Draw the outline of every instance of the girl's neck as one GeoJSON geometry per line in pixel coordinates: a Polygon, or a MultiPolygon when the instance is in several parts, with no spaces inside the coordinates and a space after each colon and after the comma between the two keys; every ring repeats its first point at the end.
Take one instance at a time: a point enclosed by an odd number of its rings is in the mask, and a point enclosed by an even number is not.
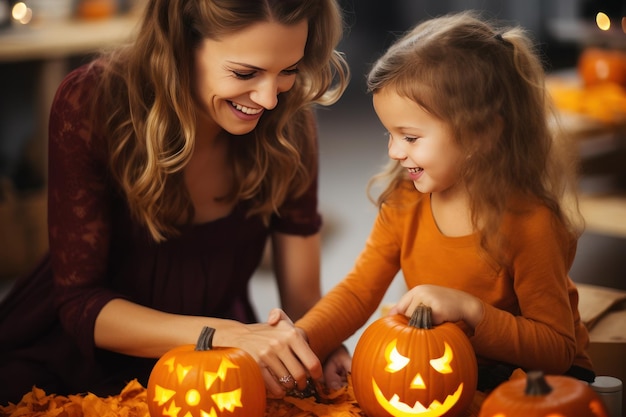
{"type": "Polygon", "coordinates": [[[462,187],[455,187],[454,192],[450,189],[443,192],[439,192],[431,193],[430,201],[433,218],[440,232],[445,236],[454,237],[465,236],[474,233],[474,228],[472,224],[469,201],[469,197],[462,187]]]}

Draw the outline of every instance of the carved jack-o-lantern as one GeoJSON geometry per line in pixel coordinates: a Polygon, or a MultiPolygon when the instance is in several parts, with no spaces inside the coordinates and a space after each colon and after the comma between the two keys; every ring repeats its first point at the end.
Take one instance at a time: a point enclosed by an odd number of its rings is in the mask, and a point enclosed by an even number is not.
{"type": "Polygon", "coordinates": [[[571,377],[560,375],[545,375],[540,371],[529,371],[526,378],[512,379],[501,384],[490,393],[482,404],[479,417],[607,417],[607,412],[604,404],[600,398],[590,386],[583,382],[571,377]]]}
{"type": "Polygon", "coordinates": [[[211,347],[214,330],[205,326],[196,345],[187,345],[172,349],[159,359],[151,372],[147,387],[147,401],[151,417],[163,416],[174,417],[216,417],[220,416],[239,417],[260,417],[264,415],[266,404],[266,394],[264,382],[258,365],[251,355],[241,349],[226,347],[211,347]]]}
{"type": "Polygon", "coordinates": [[[458,415],[466,410],[472,402],[477,382],[477,365],[475,353],[465,333],[454,323],[446,323],[433,327],[431,323],[431,309],[421,304],[414,312],[410,321],[403,315],[387,316],[375,321],[364,331],[355,348],[352,365],[352,379],[355,397],[365,413],[372,416],[433,417],[458,415]]]}

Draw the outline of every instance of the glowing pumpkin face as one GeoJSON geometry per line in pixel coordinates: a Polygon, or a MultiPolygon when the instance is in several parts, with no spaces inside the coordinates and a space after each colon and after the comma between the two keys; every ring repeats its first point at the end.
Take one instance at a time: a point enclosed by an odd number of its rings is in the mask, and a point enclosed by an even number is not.
{"type": "Polygon", "coordinates": [[[355,396],[360,406],[366,414],[375,416],[432,417],[455,415],[468,408],[474,396],[477,380],[477,367],[475,353],[466,335],[455,324],[447,323],[434,327],[430,326],[430,309],[425,306],[419,306],[410,321],[402,315],[384,317],[374,322],[364,331],[355,348],[352,366],[352,378],[355,396]]]}
{"type": "Polygon", "coordinates": [[[260,417],[264,415],[266,404],[266,395],[264,382],[258,365],[252,357],[244,351],[236,348],[220,347],[212,348],[211,343],[213,329],[205,328],[196,346],[192,345],[183,346],[173,349],[162,356],[154,366],[149,379],[147,389],[147,400],[151,417],[163,416],[174,417],[216,417],[220,416],[239,417],[260,417]]]}
{"type": "Polygon", "coordinates": [[[607,417],[608,415],[604,404],[596,392],[587,384],[574,378],[560,375],[551,375],[545,376],[541,371],[529,371],[526,378],[511,379],[495,388],[487,397],[481,407],[479,417],[607,417]]]}

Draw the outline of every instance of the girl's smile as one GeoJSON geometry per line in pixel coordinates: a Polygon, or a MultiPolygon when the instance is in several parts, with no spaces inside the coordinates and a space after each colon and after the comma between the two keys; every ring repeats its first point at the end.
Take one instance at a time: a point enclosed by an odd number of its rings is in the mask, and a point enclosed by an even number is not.
{"type": "Polygon", "coordinates": [[[418,180],[424,171],[422,168],[408,168],[408,174],[410,179],[415,182],[416,181],[418,180]]]}

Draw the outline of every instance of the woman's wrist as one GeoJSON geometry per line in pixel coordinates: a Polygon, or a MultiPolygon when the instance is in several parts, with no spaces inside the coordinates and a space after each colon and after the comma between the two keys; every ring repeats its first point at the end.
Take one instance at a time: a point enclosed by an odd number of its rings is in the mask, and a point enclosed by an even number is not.
{"type": "Polygon", "coordinates": [[[309,343],[308,335],[306,334],[305,330],[301,328],[296,326],[295,328],[307,343],[309,343]]]}

